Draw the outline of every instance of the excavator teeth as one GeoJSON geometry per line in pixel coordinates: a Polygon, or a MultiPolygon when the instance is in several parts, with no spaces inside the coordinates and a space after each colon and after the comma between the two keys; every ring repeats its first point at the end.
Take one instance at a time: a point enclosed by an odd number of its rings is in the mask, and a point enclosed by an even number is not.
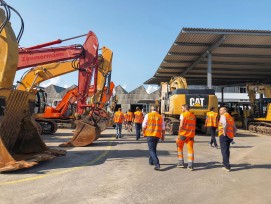
{"type": "Polygon", "coordinates": [[[81,146],[80,147],[89,145],[91,144],[100,137],[100,133],[104,130],[105,130],[109,123],[110,119],[110,118],[104,109],[99,108],[95,108],[89,115],[82,115],[82,119],[78,120],[78,123],[72,139],[70,141],[63,143],[58,146],[62,147],[79,146],[81,146]]]}
{"type": "Polygon", "coordinates": [[[21,91],[5,89],[0,89],[0,95],[5,105],[1,107],[3,108],[5,114],[1,115],[0,120],[0,172],[10,171],[25,168],[31,167],[35,165],[39,162],[52,159],[56,156],[61,156],[66,154],[66,151],[62,150],[57,150],[49,149],[41,138],[36,127],[35,121],[32,114],[34,108],[35,100],[35,95],[31,93],[21,91]]]}
{"type": "Polygon", "coordinates": [[[86,146],[92,144],[95,140],[99,138],[100,134],[100,132],[99,128],[92,125],[90,125],[81,121],[79,121],[75,130],[73,138],[72,137],[71,141],[64,143],[58,146],[62,147],[79,146],[79,147],[86,146]]]}

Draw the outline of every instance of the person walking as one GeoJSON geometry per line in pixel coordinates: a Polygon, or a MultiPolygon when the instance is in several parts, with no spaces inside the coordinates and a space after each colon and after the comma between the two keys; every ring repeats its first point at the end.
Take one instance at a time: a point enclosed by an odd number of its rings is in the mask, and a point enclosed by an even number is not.
{"type": "Polygon", "coordinates": [[[121,108],[118,108],[118,111],[115,112],[113,119],[116,125],[116,139],[121,138],[122,126],[123,120],[124,122],[124,115],[122,111],[121,112],[121,108]]]}
{"type": "Polygon", "coordinates": [[[124,114],[124,119],[123,123],[126,131],[127,129],[127,110],[124,114]]]}
{"type": "Polygon", "coordinates": [[[236,128],[233,117],[229,114],[227,109],[226,107],[222,107],[219,109],[220,117],[220,118],[218,126],[218,134],[220,142],[221,150],[223,161],[223,169],[224,169],[229,172],[231,170],[230,161],[229,162],[230,156],[230,145],[236,133],[236,128]]]}
{"type": "Polygon", "coordinates": [[[151,108],[151,112],[145,115],[142,125],[143,129],[143,137],[147,137],[147,141],[149,150],[149,164],[151,165],[155,165],[154,168],[156,170],[160,170],[160,163],[157,154],[157,145],[160,138],[163,142],[164,141],[165,135],[165,125],[164,120],[161,115],[156,111],[158,111],[158,107],[156,106],[152,106],[151,108]]]}
{"type": "Polygon", "coordinates": [[[213,107],[212,106],[209,112],[207,112],[206,117],[205,125],[209,130],[211,134],[211,139],[210,143],[209,143],[211,147],[213,147],[213,143],[215,148],[218,148],[217,142],[215,137],[216,131],[218,124],[218,117],[217,119],[218,113],[214,112],[215,108],[213,107]]]}
{"type": "Polygon", "coordinates": [[[143,119],[144,119],[143,114],[139,107],[136,107],[136,111],[134,113],[134,120],[136,132],[136,140],[139,140],[140,138],[140,133],[142,129],[142,125],[143,119]]]}
{"type": "Polygon", "coordinates": [[[195,134],[196,123],[196,119],[194,114],[189,111],[190,107],[186,104],[182,105],[182,112],[180,116],[180,121],[179,132],[178,136],[176,140],[178,156],[178,162],[177,167],[181,168],[185,167],[184,163],[183,150],[184,143],[186,143],[188,151],[188,164],[187,169],[191,170],[192,172],[194,169],[194,151],[193,147],[195,134]]]}
{"type": "Polygon", "coordinates": [[[131,109],[129,109],[126,115],[127,124],[128,128],[128,131],[132,132],[132,124],[134,116],[133,112],[131,112],[131,109]]]}

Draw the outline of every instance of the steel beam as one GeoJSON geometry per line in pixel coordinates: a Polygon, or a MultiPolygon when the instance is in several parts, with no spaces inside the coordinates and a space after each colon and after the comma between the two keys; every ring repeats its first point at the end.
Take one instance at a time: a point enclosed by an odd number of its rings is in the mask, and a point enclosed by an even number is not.
{"type": "MultiPolygon", "coordinates": [[[[224,47],[228,48],[226,47],[242,48],[257,48],[270,49],[271,47],[271,45],[257,45],[249,44],[251,45],[245,44],[224,44],[219,47],[224,47]]],[[[174,42],[173,46],[188,46],[199,47],[201,46],[208,47],[212,45],[212,43],[191,43],[181,42],[183,43],[178,42],[174,42]]]]}
{"type": "MultiPolygon", "coordinates": [[[[263,55],[247,54],[224,54],[216,53],[212,53],[212,56],[215,57],[231,57],[235,58],[233,57],[240,58],[271,58],[271,55],[263,55]]],[[[200,53],[191,53],[175,52],[170,52],[169,51],[168,56],[192,56],[199,57],[200,55],[200,53]]]]}
{"type": "Polygon", "coordinates": [[[203,60],[205,57],[206,59],[207,54],[212,52],[213,51],[223,43],[225,39],[225,38],[224,34],[220,39],[206,50],[205,53],[204,53],[189,67],[181,74],[183,76],[190,70],[203,60]]]}
{"type": "Polygon", "coordinates": [[[206,34],[211,35],[209,34],[224,35],[244,35],[261,36],[271,36],[271,32],[269,31],[265,31],[255,30],[257,31],[249,30],[226,30],[228,29],[222,30],[218,29],[208,30],[203,30],[189,29],[183,28],[181,32],[187,34],[206,34]]]}
{"type": "Polygon", "coordinates": [[[208,61],[207,76],[207,87],[210,89],[212,89],[212,53],[210,52],[208,52],[208,61]]]}

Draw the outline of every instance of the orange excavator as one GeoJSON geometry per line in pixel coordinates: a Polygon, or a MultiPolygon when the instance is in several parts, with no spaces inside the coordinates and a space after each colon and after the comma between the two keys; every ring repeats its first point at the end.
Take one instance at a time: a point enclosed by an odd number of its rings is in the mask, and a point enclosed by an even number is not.
{"type": "MultiPolygon", "coordinates": [[[[86,75],[87,72],[80,72],[81,70],[79,67],[79,79],[77,101],[77,114],[76,112],[77,124],[78,124],[73,137],[71,140],[65,143],[61,144],[61,146],[86,146],[90,144],[95,140],[99,138],[100,134],[107,126],[110,122],[111,118],[105,109],[101,108],[100,105],[95,104],[100,101],[102,96],[103,90],[104,85],[106,81],[105,72],[97,65],[102,64],[102,67],[112,67],[112,51],[110,60],[106,60],[106,58],[103,58],[97,63],[91,67],[95,70],[94,81],[94,97],[91,104],[86,103],[88,95],[87,95],[89,88],[92,75],[92,70],[90,71],[91,75],[86,75]],[[101,73],[100,75],[97,73],[101,73]]],[[[40,55],[39,50],[45,46],[50,45],[54,42],[60,43],[58,40],[51,43],[47,43],[29,48],[21,49],[28,53],[31,49],[32,60],[34,54],[37,52],[38,56],[40,55]]],[[[109,94],[106,93],[107,101],[109,101],[109,94]]],[[[58,59],[52,59],[54,62],[61,59],[59,56],[58,59]]],[[[110,56],[110,52],[102,52],[106,54],[110,56]]],[[[46,54],[45,50],[42,54],[46,54]]],[[[43,60],[43,57],[39,57],[43,60]]],[[[110,89],[108,87],[108,92],[110,89]]]]}
{"type": "MultiPolygon", "coordinates": [[[[37,98],[37,114],[34,115],[37,122],[40,124],[41,128],[39,128],[42,133],[51,134],[57,131],[57,122],[69,122],[73,123],[74,119],[73,115],[69,114],[67,117],[65,114],[69,106],[73,104],[77,101],[78,93],[78,86],[68,92],[64,97],[61,103],[55,108],[46,105],[46,93],[40,89],[36,94],[37,98]]],[[[50,64],[46,64],[30,69],[27,73],[26,72],[18,83],[17,88],[18,90],[31,91],[36,91],[35,87],[36,87],[42,82],[46,80],[78,70],[75,66],[79,60],[72,60],[74,61],[55,62],[50,64]]],[[[107,102],[112,94],[112,91],[114,87],[114,84],[109,82],[107,87],[105,87],[105,79],[109,78],[111,74],[112,68],[111,63],[113,54],[111,50],[106,47],[101,48],[102,53],[99,57],[98,69],[97,78],[98,78],[97,83],[96,94],[95,91],[95,86],[93,85],[89,88],[88,97],[92,97],[94,95],[98,95],[100,91],[107,90],[109,87],[110,94],[106,94],[109,98],[99,102],[103,103],[107,102]]],[[[44,57],[38,51],[37,53],[42,60],[41,63],[45,63],[44,57]]],[[[88,37],[83,47],[87,47],[88,37]]],[[[31,56],[36,53],[35,50],[31,52],[31,56]]],[[[38,64],[37,59],[33,63],[38,64]]],[[[29,62],[28,66],[34,64],[29,62]]],[[[43,53],[46,57],[46,53],[45,51],[43,53]]],[[[29,50],[28,48],[23,50],[29,50]]],[[[77,82],[80,84],[80,80],[77,82]]],[[[52,47],[49,51],[51,52],[52,47]]],[[[57,53],[58,51],[54,51],[57,53]]],[[[52,48],[57,49],[59,48],[52,48]]]]}
{"type": "MultiPolygon", "coordinates": [[[[55,119],[57,123],[58,122],[67,122],[67,120],[74,120],[74,116],[72,113],[67,115],[65,114],[68,110],[70,106],[74,104],[77,100],[78,92],[78,88],[76,87],[67,92],[62,99],[57,105],[55,108],[51,106],[46,106],[45,112],[36,114],[35,117],[36,119],[40,118],[55,119]]],[[[110,82],[109,95],[108,93],[108,89],[106,86],[103,91],[103,96],[101,100],[99,102],[99,107],[103,109],[108,101],[107,96],[111,96],[113,92],[113,90],[115,86],[113,82],[110,82]]],[[[94,86],[92,85],[89,89],[88,97],[94,97],[94,86]]]]}

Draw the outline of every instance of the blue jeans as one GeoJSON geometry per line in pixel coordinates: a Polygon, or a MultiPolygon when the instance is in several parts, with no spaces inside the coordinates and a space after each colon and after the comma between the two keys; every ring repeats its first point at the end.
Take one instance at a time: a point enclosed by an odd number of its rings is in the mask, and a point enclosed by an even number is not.
{"type": "Polygon", "coordinates": [[[221,136],[219,137],[220,141],[221,151],[223,159],[223,163],[224,167],[228,168],[229,170],[230,168],[230,160],[229,162],[230,156],[230,145],[232,141],[232,139],[231,139],[227,136],[221,136]]]}
{"type": "Polygon", "coordinates": [[[149,151],[150,156],[149,157],[149,161],[150,165],[152,163],[155,165],[159,165],[160,163],[159,164],[159,159],[158,159],[156,151],[157,149],[157,145],[159,141],[159,138],[157,137],[148,136],[147,139],[147,140],[149,151]]]}
{"type": "Polygon", "coordinates": [[[136,135],[136,139],[139,139],[140,138],[140,134],[142,127],[142,123],[135,123],[136,135]]]}
{"type": "Polygon", "coordinates": [[[122,123],[116,123],[116,128],[115,126],[116,132],[116,136],[120,138],[121,136],[122,127],[122,123]]]}

